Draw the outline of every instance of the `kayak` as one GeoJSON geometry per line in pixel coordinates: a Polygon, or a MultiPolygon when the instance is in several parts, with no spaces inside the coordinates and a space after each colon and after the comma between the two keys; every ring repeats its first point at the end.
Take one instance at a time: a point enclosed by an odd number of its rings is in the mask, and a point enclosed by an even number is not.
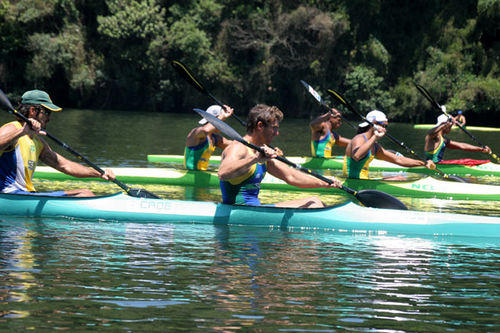
{"type": "MultiPolygon", "coordinates": [[[[485,176],[489,175],[496,176],[500,176],[500,164],[496,164],[491,162],[471,166],[459,164],[438,164],[438,168],[443,172],[450,175],[473,176],[485,176]]],[[[343,156],[337,156],[330,158],[302,157],[287,157],[289,160],[306,168],[318,170],[323,169],[341,170],[343,166],[343,156]]],[[[424,167],[415,167],[411,168],[405,167],[392,163],[376,159],[371,162],[369,167],[371,171],[405,172],[433,175],[437,173],[424,167]]],[[[163,163],[182,164],[184,160],[183,155],[147,155],[148,162],[163,163]]],[[[212,156],[209,163],[215,166],[220,164],[220,156],[212,156]]]]}
{"type": "MultiPolygon", "coordinates": [[[[440,180],[432,177],[424,177],[417,180],[399,181],[348,179],[343,184],[356,190],[369,189],[376,189],[397,196],[404,196],[416,198],[430,198],[472,200],[500,200],[500,186],[457,182],[440,180]]],[[[153,184],[217,188],[219,187],[219,180],[215,172],[203,171],[181,170],[166,168],[112,168],[117,178],[125,183],[144,184],[153,184]]],[[[345,194],[339,189],[330,189],[322,188],[304,189],[289,185],[280,179],[272,176],[268,172],[261,183],[261,189],[293,191],[327,192],[333,194],[345,194]]],[[[39,166],[34,175],[35,179],[62,180],[93,180],[104,181],[98,178],[74,178],[49,167],[39,166]]]]}
{"type": "MultiPolygon", "coordinates": [[[[469,130],[478,131],[500,131],[500,128],[491,127],[471,126],[466,125],[465,128],[465,129],[469,130]]],[[[415,124],[414,127],[416,129],[430,129],[435,127],[437,125],[433,124],[415,124]]],[[[459,127],[457,126],[453,126],[452,129],[459,129],[459,127]]]]}
{"type": "Polygon", "coordinates": [[[36,196],[17,194],[0,194],[0,215],[43,218],[64,218],[103,221],[130,221],[138,223],[158,222],[163,223],[192,223],[228,225],[263,226],[290,229],[297,228],[301,229],[328,230],[344,232],[404,235],[408,234],[492,237],[500,237],[500,218],[473,215],[370,208],[361,206],[351,202],[329,207],[309,209],[232,205],[210,202],[137,198],[121,193],[111,195],[83,198],[65,197],[36,196]]]}

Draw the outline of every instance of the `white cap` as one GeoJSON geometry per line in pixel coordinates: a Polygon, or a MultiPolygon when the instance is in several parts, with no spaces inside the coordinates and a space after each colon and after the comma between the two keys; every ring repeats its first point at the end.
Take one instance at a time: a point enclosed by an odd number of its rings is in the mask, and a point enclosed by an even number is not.
{"type": "MultiPolygon", "coordinates": [[[[212,105],[205,111],[208,113],[216,117],[217,117],[221,114],[222,110],[222,107],[218,105],[212,105]]],[[[204,118],[199,121],[200,126],[201,125],[205,125],[208,121],[204,118]]]]}
{"type": "Polygon", "coordinates": [[[447,115],[443,114],[439,115],[441,116],[438,116],[436,125],[434,126],[436,127],[442,124],[443,123],[444,123],[448,122],[449,118],[447,115]]]}
{"type": "MultiPolygon", "coordinates": [[[[366,119],[370,122],[372,123],[377,122],[384,122],[388,121],[388,120],[385,114],[382,112],[378,110],[372,110],[374,111],[370,111],[366,116],[366,119]]],[[[370,124],[366,121],[359,124],[359,127],[364,127],[370,124]]]]}

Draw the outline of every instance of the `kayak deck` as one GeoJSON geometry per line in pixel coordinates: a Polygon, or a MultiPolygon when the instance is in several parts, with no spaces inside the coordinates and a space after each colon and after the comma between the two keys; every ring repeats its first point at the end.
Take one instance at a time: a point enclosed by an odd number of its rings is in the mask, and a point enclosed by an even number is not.
{"type": "Polygon", "coordinates": [[[65,218],[105,221],[131,221],[139,223],[157,222],[162,223],[192,223],[232,225],[261,226],[282,228],[319,229],[348,232],[404,235],[409,234],[436,235],[451,235],[485,237],[500,237],[500,218],[471,215],[370,208],[364,207],[350,202],[330,207],[311,209],[283,208],[278,207],[230,205],[211,202],[135,198],[121,193],[111,195],[87,198],[38,196],[11,194],[0,194],[0,215],[9,216],[65,218]]]}
{"type": "MultiPolygon", "coordinates": [[[[459,199],[468,200],[500,200],[500,186],[487,185],[483,184],[463,183],[441,180],[430,177],[425,177],[417,180],[403,181],[369,180],[349,179],[345,180],[345,185],[359,191],[363,189],[374,189],[398,196],[421,198],[459,199]]],[[[215,173],[206,171],[195,171],[164,168],[112,168],[118,179],[126,183],[145,184],[156,184],[182,186],[192,186],[202,188],[219,188],[219,179],[215,173]]],[[[293,191],[325,192],[333,194],[344,195],[345,193],[339,189],[329,189],[323,188],[303,189],[292,186],[279,179],[267,174],[261,184],[262,189],[293,191]]],[[[49,167],[39,166],[36,170],[34,177],[39,179],[60,180],[93,180],[104,181],[97,178],[84,179],[71,177],[49,167]]]]}
{"type": "MultiPolygon", "coordinates": [[[[460,164],[438,164],[438,168],[443,172],[450,175],[475,176],[484,176],[489,175],[496,176],[500,176],[500,164],[490,162],[472,166],[468,166],[460,164]]],[[[343,156],[337,156],[330,158],[302,157],[287,157],[289,160],[306,168],[313,169],[324,169],[341,170],[343,166],[343,156]]],[[[375,171],[406,172],[433,175],[437,173],[424,167],[415,167],[411,168],[399,166],[399,165],[381,160],[375,159],[370,164],[370,170],[375,171]]],[[[183,164],[184,158],[182,155],[147,155],[148,162],[162,163],[183,164]]],[[[210,164],[216,166],[220,164],[220,156],[212,156],[210,159],[210,164]]]]}

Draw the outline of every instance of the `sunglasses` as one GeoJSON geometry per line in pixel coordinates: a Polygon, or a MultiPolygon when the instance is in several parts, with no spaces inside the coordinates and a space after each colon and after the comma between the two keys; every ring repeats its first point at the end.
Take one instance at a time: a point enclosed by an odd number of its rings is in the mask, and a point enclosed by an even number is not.
{"type": "Polygon", "coordinates": [[[376,125],[381,126],[379,127],[387,128],[388,124],[377,122],[376,121],[376,125]]]}
{"type": "Polygon", "coordinates": [[[41,107],[37,109],[38,113],[48,116],[52,115],[51,114],[51,111],[44,109],[46,108],[41,107]]]}

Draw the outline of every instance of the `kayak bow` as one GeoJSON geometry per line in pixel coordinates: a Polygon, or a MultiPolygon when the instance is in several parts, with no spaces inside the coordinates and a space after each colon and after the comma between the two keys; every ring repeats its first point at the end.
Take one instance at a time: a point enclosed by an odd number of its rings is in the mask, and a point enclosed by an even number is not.
{"type": "Polygon", "coordinates": [[[0,215],[47,218],[66,218],[104,221],[132,221],[138,223],[158,222],[163,223],[189,223],[260,226],[285,228],[318,229],[358,233],[392,234],[403,235],[409,234],[471,236],[484,237],[500,237],[500,218],[470,215],[371,208],[359,206],[351,202],[331,207],[310,209],[231,205],[209,202],[137,198],[118,193],[113,195],[85,198],[37,196],[14,194],[0,194],[0,215]]]}

